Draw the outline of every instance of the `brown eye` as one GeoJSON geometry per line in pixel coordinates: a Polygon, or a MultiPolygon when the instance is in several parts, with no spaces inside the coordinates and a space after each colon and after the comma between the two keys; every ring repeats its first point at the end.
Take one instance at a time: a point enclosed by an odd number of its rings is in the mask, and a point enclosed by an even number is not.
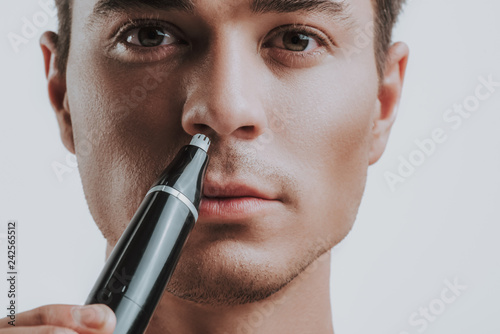
{"type": "Polygon", "coordinates": [[[280,26],[270,31],[267,38],[262,41],[261,47],[263,58],[270,61],[273,66],[282,66],[286,68],[293,69],[312,67],[319,64],[329,56],[333,55],[334,45],[330,36],[317,28],[304,25],[295,24],[291,25],[280,26]]]}
{"type": "Polygon", "coordinates": [[[131,30],[127,35],[126,41],[131,44],[138,46],[149,47],[155,47],[161,45],[167,45],[172,44],[177,42],[177,39],[167,32],[164,32],[162,27],[147,26],[149,27],[139,27],[131,30]]]}
{"type": "Polygon", "coordinates": [[[283,34],[283,44],[285,48],[291,51],[301,52],[306,50],[309,45],[311,40],[309,36],[300,33],[294,32],[287,32],[283,34]]]}
{"type": "Polygon", "coordinates": [[[323,45],[322,43],[322,39],[317,36],[316,34],[303,31],[303,29],[299,30],[295,29],[288,30],[282,31],[276,34],[269,40],[263,45],[267,48],[271,48],[274,47],[288,51],[296,53],[305,53],[316,50],[323,45]]]}

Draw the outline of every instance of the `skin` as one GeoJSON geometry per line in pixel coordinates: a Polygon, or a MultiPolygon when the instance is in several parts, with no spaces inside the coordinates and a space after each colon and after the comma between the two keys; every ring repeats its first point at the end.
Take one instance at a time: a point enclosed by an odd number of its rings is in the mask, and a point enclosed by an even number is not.
{"type": "Polygon", "coordinates": [[[369,0],[347,0],[355,26],[350,30],[319,12],[253,14],[244,0],[233,0],[231,7],[219,0],[196,0],[194,13],[147,11],[113,17],[89,29],[84,26],[97,0],[78,1],[74,4],[70,53],[65,77],[54,66],[57,55],[53,32],[45,32],[40,41],[44,56],[50,101],[57,116],[63,143],[77,158],[86,197],[93,218],[108,242],[108,256],[152,183],[181,147],[197,133],[204,133],[212,139],[211,158],[206,177],[207,181],[242,180],[270,194],[278,201],[266,214],[231,222],[199,219],[189,238],[173,277],[146,333],[333,333],[329,293],[330,249],[343,239],[352,228],[365,186],[367,168],[378,160],[384,151],[400,98],[409,51],[404,42],[391,45],[384,78],[378,79],[372,42],[347,58],[342,51],[355,44],[356,27],[362,28],[372,21],[373,9],[369,0]],[[176,25],[186,44],[173,37],[171,45],[164,45],[154,50],[143,47],[142,56],[111,43],[112,30],[128,20],[151,16],[176,25]],[[337,45],[324,44],[310,34],[310,50],[299,52],[287,50],[282,35],[273,35],[272,29],[296,22],[333,39],[337,45]],[[139,91],[142,86],[147,92],[137,106],[122,99],[139,91]],[[160,84],[155,87],[151,72],[161,75],[160,84]]]}

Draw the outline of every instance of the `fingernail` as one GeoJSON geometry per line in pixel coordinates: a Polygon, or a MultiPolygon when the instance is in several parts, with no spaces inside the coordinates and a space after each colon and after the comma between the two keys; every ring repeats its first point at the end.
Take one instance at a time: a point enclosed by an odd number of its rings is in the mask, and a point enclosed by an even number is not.
{"type": "Polygon", "coordinates": [[[106,320],[107,316],[105,310],[101,307],[97,305],[88,305],[81,307],[76,307],[72,309],[72,314],[75,321],[79,324],[86,327],[91,328],[101,328],[104,324],[106,320]]]}

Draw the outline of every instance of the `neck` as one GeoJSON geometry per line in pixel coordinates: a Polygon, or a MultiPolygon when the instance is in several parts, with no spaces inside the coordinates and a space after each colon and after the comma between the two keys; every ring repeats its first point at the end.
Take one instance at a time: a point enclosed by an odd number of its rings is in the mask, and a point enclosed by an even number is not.
{"type": "Polygon", "coordinates": [[[145,334],[193,334],[197,333],[212,334],[261,334],[280,333],[297,334],[301,333],[333,334],[329,284],[330,278],[330,251],[320,257],[283,289],[262,301],[230,307],[216,307],[198,304],[178,298],[168,293],[164,293],[147,330],[145,334]]]}

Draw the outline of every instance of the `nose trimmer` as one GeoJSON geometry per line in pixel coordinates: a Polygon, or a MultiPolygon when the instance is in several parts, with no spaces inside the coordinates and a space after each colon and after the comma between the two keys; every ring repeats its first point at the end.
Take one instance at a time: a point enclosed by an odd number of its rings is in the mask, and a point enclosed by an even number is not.
{"type": "Polygon", "coordinates": [[[143,201],[111,253],[85,304],[107,304],[115,313],[117,320],[114,334],[137,334],[144,333],[159,301],[180,257],[181,251],[198,217],[198,209],[201,201],[203,181],[209,160],[207,152],[211,142],[206,136],[198,134],[194,136],[190,144],[183,147],[148,192],[143,201]]]}

